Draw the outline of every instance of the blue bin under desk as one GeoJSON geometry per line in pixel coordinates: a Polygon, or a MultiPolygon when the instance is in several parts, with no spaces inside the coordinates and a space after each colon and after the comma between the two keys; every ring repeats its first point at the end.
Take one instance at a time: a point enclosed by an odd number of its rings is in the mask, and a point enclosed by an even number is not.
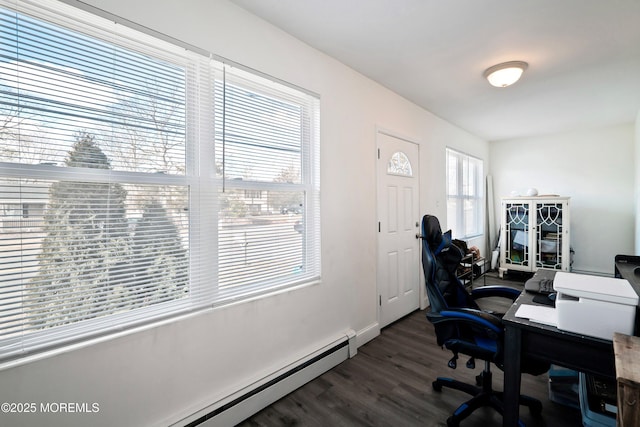
{"type": "Polygon", "coordinates": [[[580,409],[579,390],[579,379],[578,372],[573,370],[555,365],[552,364],[548,372],[549,382],[549,398],[552,402],[576,409],[580,409]]]}
{"type": "Polygon", "coordinates": [[[616,384],[615,380],[609,380],[601,379],[592,375],[581,373],[579,375],[579,385],[580,407],[582,415],[582,422],[584,427],[616,427],[617,404],[616,395],[616,384]]]}

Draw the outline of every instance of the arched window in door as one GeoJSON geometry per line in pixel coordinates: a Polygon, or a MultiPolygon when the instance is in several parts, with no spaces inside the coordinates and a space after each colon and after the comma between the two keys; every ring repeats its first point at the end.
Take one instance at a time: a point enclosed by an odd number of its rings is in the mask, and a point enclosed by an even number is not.
{"type": "Polygon", "coordinates": [[[405,153],[401,151],[396,151],[398,152],[393,153],[388,163],[387,169],[387,173],[391,175],[395,175],[411,177],[413,176],[413,173],[411,163],[409,159],[405,153]]]}

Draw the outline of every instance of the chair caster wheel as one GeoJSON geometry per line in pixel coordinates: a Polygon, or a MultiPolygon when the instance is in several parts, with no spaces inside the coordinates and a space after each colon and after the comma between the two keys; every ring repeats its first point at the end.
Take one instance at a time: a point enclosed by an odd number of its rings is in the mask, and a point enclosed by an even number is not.
{"type": "Polygon", "coordinates": [[[432,384],[433,391],[434,390],[438,392],[442,391],[442,385],[440,384],[436,381],[435,380],[432,384]]]}
{"type": "Polygon", "coordinates": [[[447,427],[459,427],[459,422],[453,417],[449,417],[447,420],[447,427]]]}

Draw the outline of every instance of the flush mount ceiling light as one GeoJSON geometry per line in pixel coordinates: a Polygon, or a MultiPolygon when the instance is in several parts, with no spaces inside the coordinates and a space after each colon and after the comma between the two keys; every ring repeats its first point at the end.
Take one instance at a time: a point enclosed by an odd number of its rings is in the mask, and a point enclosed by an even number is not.
{"type": "Polygon", "coordinates": [[[519,61],[511,61],[492,66],[485,71],[482,75],[488,80],[490,84],[496,87],[507,87],[518,81],[524,71],[528,66],[527,62],[519,61]]]}

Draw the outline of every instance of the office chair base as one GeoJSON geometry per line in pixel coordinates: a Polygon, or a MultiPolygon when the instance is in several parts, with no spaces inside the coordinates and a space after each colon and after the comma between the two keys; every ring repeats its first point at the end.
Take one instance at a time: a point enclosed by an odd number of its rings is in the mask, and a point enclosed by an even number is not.
{"type": "MultiPolygon", "coordinates": [[[[481,407],[490,406],[500,414],[503,415],[503,393],[492,389],[491,381],[492,375],[490,371],[484,371],[475,379],[482,384],[478,387],[449,378],[439,377],[431,384],[435,391],[440,391],[445,387],[461,391],[473,396],[472,398],[458,407],[454,412],[452,416],[447,419],[447,427],[456,427],[475,410],[481,407]]],[[[520,404],[529,407],[531,413],[535,416],[539,416],[542,411],[542,406],[541,402],[528,396],[521,395],[519,399],[520,404]]]]}

